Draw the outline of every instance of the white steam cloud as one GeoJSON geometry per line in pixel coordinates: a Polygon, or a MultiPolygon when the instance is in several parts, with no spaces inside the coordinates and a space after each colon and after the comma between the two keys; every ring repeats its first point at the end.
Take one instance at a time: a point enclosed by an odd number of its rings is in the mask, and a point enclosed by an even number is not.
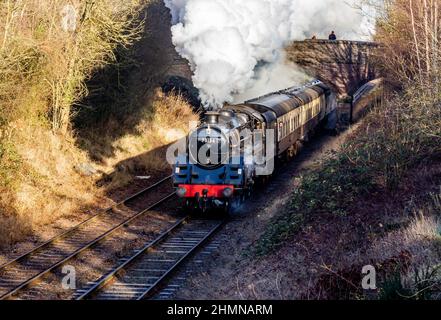
{"type": "Polygon", "coordinates": [[[312,79],[302,71],[294,64],[284,60],[282,55],[279,60],[274,63],[260,66],[255,69],[255,74],[253,78],[250,82],[251,85],[243,92],[238,92],[233,95],[233,103],[240,103],[260,96],[267,93],[276,91],[296,85],[305,83],[312,79]]]}
{"type": "Polygon", "coordinates": [[[282,48],[291,40],[310,38],[313,34],[320,38],[327,38],[330,31],[334,30],[339,38],[364,40],[368,39],[373,27],[372,21],[361,16],[359,11],[351,6],[356,0],[238,0],[163,0],[172,13],[172,28],[173,42],[179,54],[190,62],[193,73],[193,82],[200,91],[201,99],[206,106],[219,107],[225,102],[238,101],[297,84],[306,78],[291,67],[286,67],[282,48]]]}

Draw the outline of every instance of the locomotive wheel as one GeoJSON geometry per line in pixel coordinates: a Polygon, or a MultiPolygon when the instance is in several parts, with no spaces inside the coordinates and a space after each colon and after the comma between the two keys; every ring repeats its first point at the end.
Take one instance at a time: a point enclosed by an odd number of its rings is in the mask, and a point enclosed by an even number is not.
{"type": "Polygon", "coordinates": [[[283,159],[287,162],[289,162],[292,157],[292,152],[290,148],[285,152],[285,156],[284,158],[286,159],[283,159]]]}
{"type": "Polygon", "coordinates": [[[302,143],[308,143],[310,139],[310,132],[307,132],[303,138],[302,141],[302,143]]]}
{"type": "Polygon", "coordinates": [[[297,156],[300,152],[300,149],[301,151],[303,145],[302,144],[299,140],[297,140],[295,145],[296,147],[296,154],[297,156]]]}
{"type": "Polygon", "coordinates": [[[223,212],[222,212],[224,216],[228,216],[230,213],[231,208],[231,204],[230,201],[229,202],[228,200],[223,208],[223,212]]]}
{"type": "Polygon", "coordinates": [[[287,151],[287,159],[288,161],[295,157],[297,153],[297,148],[296,144],[292,145],[287,151]]]}

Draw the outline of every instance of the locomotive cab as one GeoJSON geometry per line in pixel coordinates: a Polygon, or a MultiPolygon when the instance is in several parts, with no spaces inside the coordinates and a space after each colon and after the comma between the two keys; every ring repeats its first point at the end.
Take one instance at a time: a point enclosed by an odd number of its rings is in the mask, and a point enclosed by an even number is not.
{"type": "Polygon", "coordinates": [[[207,112],[203,124],[187,136],[187,153],[178,155],[174,170],[174,184],[178,197],[182,200],[184,207],[204,211],[214,208],[228,210],[234,198],[241,195],[248,182],[250,181],[251,169],[245,165],[241,150],[234,151],[236,146],[240,148],[240,140],[237,136],[237,129],[248,121],[247,117],[238,118],[232,111],[224,110],[220,112],[207,112]]]}
{"type": "Polygon", "coordinates": [[[275,158],[291,158],[297,154],[300,144],[310,136],[319,125],[325,122],[330,114],[335,111],[334,96],[326,86],[319,81],[314,81],[299,87],[294,87],[264,95],[237,105],[226,105],[218,112],[207,112],[201,125],[187,137],[187,145],[185,154],[179,154],[174,169],[174,184],[177,194],[188,208],[205,211],[211,208],[223,208],[227,210],[235,200],[242,200],[250,191],[260,177],[262,181],[274,172],[275,158]]]}

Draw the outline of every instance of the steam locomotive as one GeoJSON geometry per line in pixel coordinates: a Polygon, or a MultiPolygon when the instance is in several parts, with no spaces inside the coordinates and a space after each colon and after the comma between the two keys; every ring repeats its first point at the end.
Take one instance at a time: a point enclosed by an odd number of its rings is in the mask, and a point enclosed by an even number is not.
{"type": "Polygon", "coordinates": [[[178,154],[174,168],[174,186],[185,207],[205,211],[212,208],[219,208],[228,212],[232,204],[250,194],[255,184],[271,175],[274,168],[275,160],[284,157],[291,157],[297,155],[301,140],[305,140],[322,122],[329,128],[333,126],[336,108],[335,96],[328,87],[319,81],[314,81],[299,87],[294,87],[272,93],[235,105],[227,105],[218,111],[205,113],[205,118],[199,126],[187,136],[186,151],[178,154]]]}

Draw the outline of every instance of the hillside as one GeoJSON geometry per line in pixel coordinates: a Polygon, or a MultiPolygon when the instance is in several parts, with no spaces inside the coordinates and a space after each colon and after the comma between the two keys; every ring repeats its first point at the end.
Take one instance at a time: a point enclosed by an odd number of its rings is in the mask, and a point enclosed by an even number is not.
{"type": "Polygon", "coordinates": [[[51,232],[46,226],[54,222],[66,221],[67,225],[84,218],[88,211],[107,205],[118,198],[113,191],[133,181],[135,175],[156,176],[169,168],[157,158],[162,152],[160,148],[186,133],[188,121],[196,118],[190,106],[177,95],[165,96],[157,89],[173,67],[186,73],[171,44],[169,13],[161,1],[136,1],[126,2],[107,0],[93,1],[75,1],[73,5],[60,6],[59,2],[50,0],[24,0],[20,1],[3,1],[0,5],[1,62],[0,71],[0,245],[7,245],[31,234],[38,238],[46,238],[51,232]]]}
{"type": "Polygon", "coordinates": [[[317,168],[305,175],[292,195],[285,212],[273,220],[254,248],[256,254],[265,258],[259,269],[267,264],[283,266],[290,265],[295,269],[301,255],[315,267],[309,274],[313,280],[306,290],[297,292],[295,297],[314,299],[439,299],[441,293],[440,252],[441,227],[440,223],[441,205],[441,112],[439,94],[438,56],[431,53],[439,51],[437,35],[439,30],[438,22],[433,14],[438,8],[437,0],[430,5],[397,0],[387,5],[377,23],[377,32],[375,39],[380,45],[376,60],[383,73],[389,91],[382,106],[372,110],[337,153],[333,154],[317,168]],[[374,290],[367,290],[361,286],[364,275],[362,269],[369,264],[376,269],[376,282],[374,290]]]}

